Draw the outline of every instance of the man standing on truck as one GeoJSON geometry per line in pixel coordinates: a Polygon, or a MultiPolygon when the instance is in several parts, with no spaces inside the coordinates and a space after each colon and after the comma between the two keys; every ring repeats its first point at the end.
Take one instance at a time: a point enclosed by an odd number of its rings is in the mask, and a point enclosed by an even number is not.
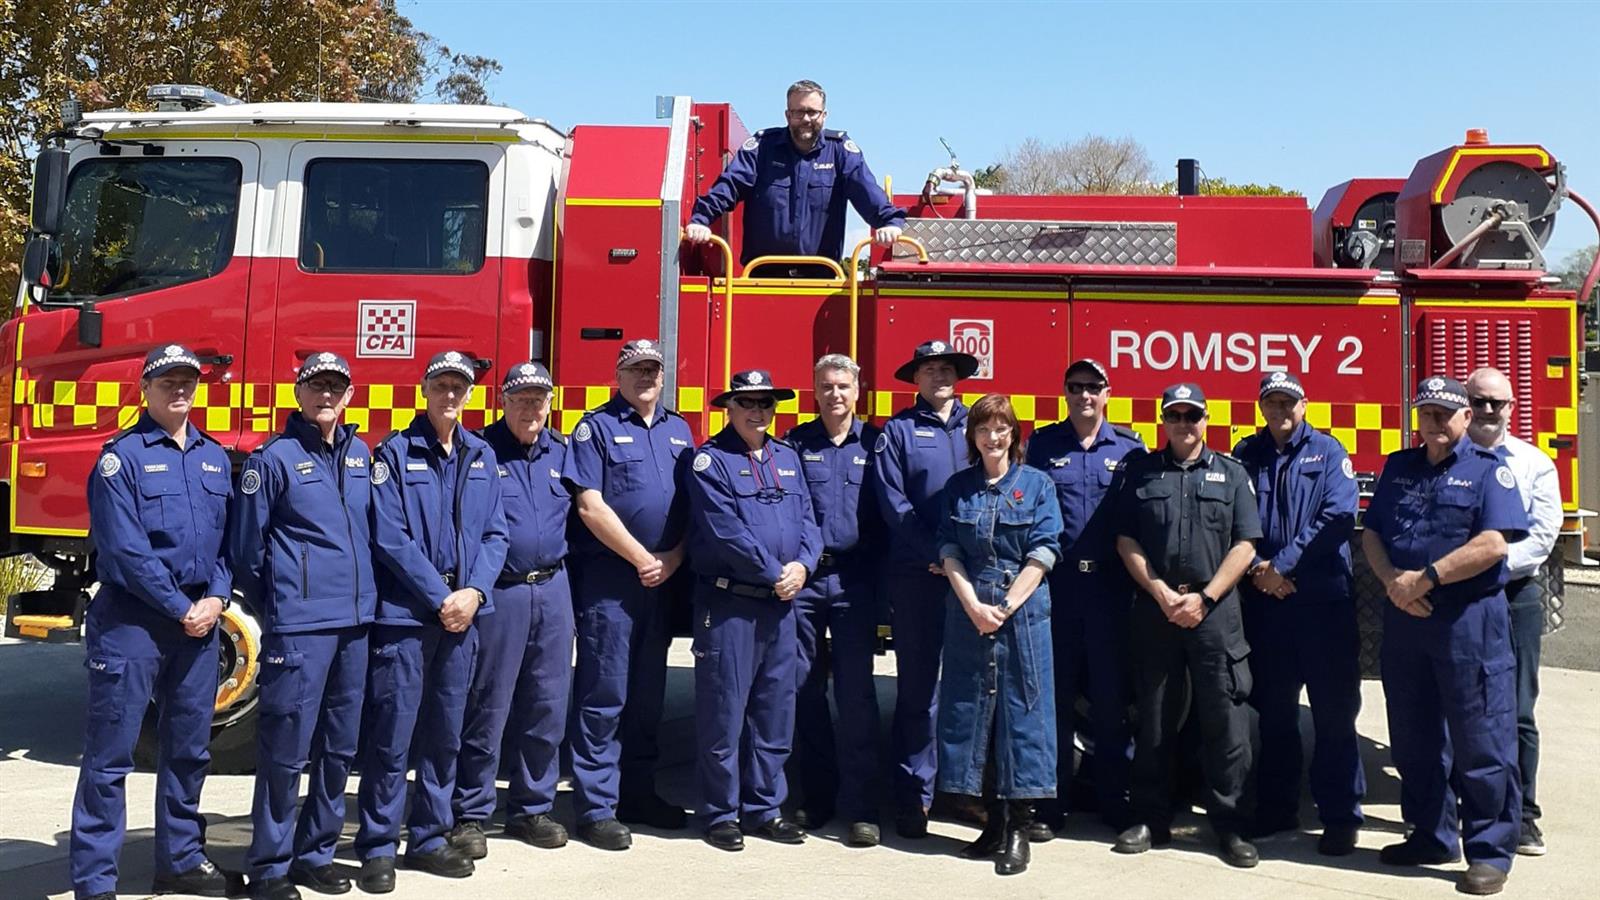
{"type": "Polygon", "coordinates": [[[298,900],[297,882],[321,893],[344,893],[352,883],[331,864],[345,818],[345,788],[357,748],[368,656],[368,627],[374,618],[377,594],[371,558],[371,454],[353,426],[340,423],[353,391],[348,361],[331,352],[310,353],[296,375],[295,395],[299,408],[289,415],[283,432],[262,445],[244,463],[229,526],[230,557],[239,591],[260,617],[264,634],[261,658],[257,769],[249,859],[251,896],[257,900],[298,900]],[[301,773],[313,764],[307,797],[296,821],[295,810],[301,773]]]}
{"type": "MultiPolygon", "coordinates": [[[[760,130],[743,144],[709,191],[695,202],[685,234],[687,241],[698,244],[711,239],[710,224],[745,201],[741,264],[763,255],[818,256],[833,260],[842,258],[847,200],[873,229],[876,243],[892,244],[902,232],[906,213],[894,206],[872,175],[859,148],[844,132],[823,129],[827,114],[825,92],[815,81],[801,80],[788,87],[785,112],[787,127],[760,130]]],[[[792,274],[807,277],[832,274],[824,268],[800,266],[792,274]]]]}
{"type": "Polygon", "coordinates": [[[460,426],[459,416],[469,399],[476,375],[474,360],[462,351],[437,353],[426,366],[422,382],[425,411],[379,444],[373,465],[374,555],[378,561],[379,601],[372,637],[359,797],[360,825],[354,846],[362,862],[359,884],[368,893],[386,893],[394,887],[394,860],[406,805],[407,771],[416,770],[416,784],[405,825],[408,831],[407,866],[442,877],[465,878],[474,872],[474,862],[446,841],[453,824],[451,805],[464,718],[478,644],[475,618],[493,612],[492,592],[505,562],[508,540],[494,453],[482,439],[460,426]]]}
{"type": "Polygon", "coordinates": [[[152,699],[159,715],[154,892],[221,897],[242,887],[239,878],[218,868],[205,854],[205,819],[199,811],[200,793],[210,759],[209,742],[217,685],[217,620],[230,604],[233,577],[222,547],[232,485],[228,455],[218,443],[187,420],[202,368],[198,357],[182,345],[167,344],[150,351],[142,368],[140,386],[147,407],[134,426],[107,441],[86,489],[99,588],[86,613],[87,728],[72,818],[70,872],[75,896],[87,900],[114,900],[125,824],[125,779],[133,767],[133,751],[152,699]]]}
{"type": "Polygon", "coordinates": [[[1245,632],[1251,648],[1252,702],[1260,716],[1260,754],[1257,763],[1256,835],[1297,829],[1303,762],[1299,698],[1303,686],[1309,694],[1315,738],[1309,782],[1323,827],[1317,850],[1324,855],[1345,856],[1355,849],[1366,782],[1359,752],[1356,719],[1360,706],[1359,640],[1349,547],[1359,500],[1353,465],[1340,442],[1306,423],[1306,392],[1296,374],[1280,371],[1264,374],[1259,387],[1259,405],[1266,427],[1240,441],[1233,453],[1250,473],[1263,530],[1246,584],[1242,585],[1245,632]]]}
{"type": "Polygon", "coordinates": [[[897,664],[896,703],[891,726],[892,794],[897,835],[912,839],[925,837],[937,770],[935,731],[938,680],[945,621],[944,598],[949,591],[935,544],[944,487],[952,474],[968,465],[965,431],[968,410],[955,395],[957,382],[976,373],[978,360],[937,339],[917,346],[911,359],[894,372],[897,380],[917,385],[918,395],[913,405],[895,415],[884,426],[873,447],[878,476],[874,484],[880,511],[888,526],[890,550],[883,581],[891,610],[897,664]]]}
{"type": "Polygon", "coordinates": [[[557,848],[567,844],[567,830],[551,817],[559,771],[559,747],[566,730],[574,628],[572,600],[565,565],[568,520],[573,500],[560,479],[567,452],[567,438],[548,425],[554,381],[543,364],[529,361],[508,369],[499,395],[505,416],[480,432],[494,453],[509,533],[509,551],[495,587],[493,626],[483,630],[464,730],[454,806],[456,825],[450,842],[476,860],[488,854],[484,828],[498,804],[496,785],[506,727],[511,727],[508,808],[504,833],[538,847],[557,848]]]}
{"type": "Polygon", "coordinates": [[[1538,695],[1538,670],[1545,613],[1537,573],[1552,553],[1563,519],[1559,482],[1554,463],[1541,449],[1509,433],[1509,422],[1516,403],[1509,380],[1497,369],[1485,368],[1472,372],[1465,384],[1473,415],[1467,431],[1477,445],[1493,450],[1515,475],[1522,505],[1530,520],[1527,536],[1509,544],[1506,561],[1506,594],[1509,604],[1512,646],[1516,661],[1518,764],[1522,793],[1522,819],[1517,851],[1520,855],[1543,856],[1547,850],[1537,821],[1542,814],[1535,798],[1539,751],[1539,734],[1533,713],[1538,695]]]}
{"type": "Polygon", "coordinates": [[[1486,895],[1502,891],[1519,839],[1520,785],[1516,769],[1515,661],[1503,583],[1508,543],[1522,539],[1529,527],[1514,473],[1494,451],[1478,446],[1466,435],[1469,417],[1466,387],[1454,379],[1437,376],[1422,380],[1414,399],[1423,446],[1390,453],[1363,520],[1362,546],[1391,603],[1385,607],[1381,660],[1393,759],[1401,779],[1401,816],[1414,830],[1401,842],[1383,847],[1379,860],[1390,865],[1442,865],[1460,859],[1463,845],[1469,865],[1456,884],[1463,893],[1486,895]]]}
{"type": "Polygon", "coordinates": [[[568,733],[572,751],[574,804],[579,838],[603,850],[625,850],[632,844],[627,822],[674,830],[686,827],[686,813],[656,793],[657,736],[664,702],[669,609],[680,583],[671,580],[683,562],[686,507],[679,490],[678,460],[692,448],[693,436],[685,419],[662,404],[665,359],[656,340],[636,339],[622,345],[616,368],[618,395],[585,416],[573,431],[563,474],[585,528],[574,530],[573,590],[578,645],[574,675],[574,708],[568,733]]]}

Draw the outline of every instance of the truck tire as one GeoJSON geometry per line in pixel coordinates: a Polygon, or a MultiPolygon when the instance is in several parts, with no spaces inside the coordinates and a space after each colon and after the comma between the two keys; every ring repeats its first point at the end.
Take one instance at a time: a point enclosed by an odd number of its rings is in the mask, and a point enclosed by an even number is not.
{"type": "MultiPolygon", "coordinates": [[[[253,705],[225,725],[213,726],[210,744],[211,761],[208,773],[215,775],[231,775],[250,774],[255,771],[257,756],[257,727],[258,709],[253,705]]],[[[158,756],[157,717],[153,707],[147,714],[136,745],[134,756],[135,766],[141,770],[151,771],[155,769],[158,756]]]]}
{"type": "Polygon", "coordinates": [[[1380,654],[1382,642],[1384,608],[1390,602],[1382,584],[1372,571],[1361,545],[1361,530],[1357,529],[1352,537],[1350,545],[1353,568],[1353,587],[1358,627],[1361,677],[1366,680],[1380,678],[1380,654]]]}
{"type": "MultiPolygon", "coordinates": [[[[218,698],[210,738],[211,762],[209,771],[213,774],[249,774],[255,770],[259,708],[259,689],[256,678],[262,642],[259,622],[243,599],[235,594],[235,602],[218,620],[218,698]]],[[[153,703],[146,714],[134,754],[135,765],[142,769],[153,769],[158,757],[157,716],[153,703]]]]}

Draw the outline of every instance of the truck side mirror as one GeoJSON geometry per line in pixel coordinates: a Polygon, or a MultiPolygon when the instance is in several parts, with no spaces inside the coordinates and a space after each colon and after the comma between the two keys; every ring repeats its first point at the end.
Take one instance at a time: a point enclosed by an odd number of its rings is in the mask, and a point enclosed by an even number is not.
{"type": "Polygon", "coordinates": [[[35,165],[33,188],[31,226],[33,231],[44,234],[53,235],[59,233],[64,215],[70,154],[66,149],[57,147],[45,147],[39,152],[35,165]]]}
{"type": "Polygon", "coordinates": [[[46,233],[35,233],[30,236],[25,247],[21,267],[21,273],[24,283],[31,288],[42,288],[48,291],[55,281],[55,273],[53,263],[56,256],[56,242],[53,235],[46,233]]]}

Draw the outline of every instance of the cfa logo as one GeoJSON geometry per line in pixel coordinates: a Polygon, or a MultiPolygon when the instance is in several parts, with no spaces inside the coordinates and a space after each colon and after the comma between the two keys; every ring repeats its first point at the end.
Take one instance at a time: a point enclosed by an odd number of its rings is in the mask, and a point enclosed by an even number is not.
{"type": "Polygon", "coordinates": [[[415,354],[415,300],[360,300],[358,308],[357,357],[390,357],[413,358],[415,354]]]}

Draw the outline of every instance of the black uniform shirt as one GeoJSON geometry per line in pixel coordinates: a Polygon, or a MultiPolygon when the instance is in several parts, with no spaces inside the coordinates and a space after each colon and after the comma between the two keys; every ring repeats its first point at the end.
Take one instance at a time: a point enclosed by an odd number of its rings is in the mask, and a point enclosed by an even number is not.
{"type": "Polygon", "coordinates": [[[1261,526],[1248,472],[1232,458],[1204,447],[1199,457],[1186,467],[1179,464],[1167,449],[1128,460],[1123,487],[1117,506],[1117,534],[1135,539],[1143,549],[1155,574],[1173,588],[1185,583],[1198,592],[1213,577],[1235,542],[1262,538],[1261,526]]]}

